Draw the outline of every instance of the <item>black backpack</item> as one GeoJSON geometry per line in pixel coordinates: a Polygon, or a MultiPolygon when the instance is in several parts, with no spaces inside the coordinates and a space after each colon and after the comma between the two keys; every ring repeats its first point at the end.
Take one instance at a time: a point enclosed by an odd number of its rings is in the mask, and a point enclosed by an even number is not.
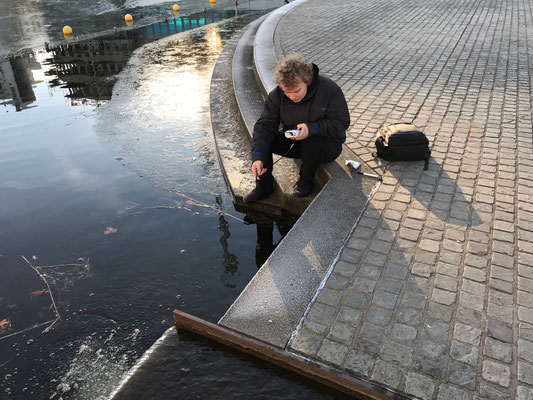
{"type": "Polygon", "coordinates": [[[384,126],[379,129],[375,143],[377,151],[373,155],[388,161],[402,161],[425,160],[424,170],[428,169],[431,152],[429,148],[429,142],[425,134],[418,129],[414,124],[408,123],[397,123],[384,126]]]}

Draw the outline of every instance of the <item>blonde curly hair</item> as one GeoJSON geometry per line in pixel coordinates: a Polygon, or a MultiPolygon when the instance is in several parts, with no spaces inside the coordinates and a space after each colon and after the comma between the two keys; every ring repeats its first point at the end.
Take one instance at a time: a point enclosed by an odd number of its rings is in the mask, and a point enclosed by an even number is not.
{"type": "Polygon", "coordinates": [[[298,82],[297,77],[301,78],[306,85],[310,85],[313,77],[313,68],[312,63],[308,62],[301,54],[291,54],[279,62],[275,70],[274,77],[277,84],[286,88],[294,88],[298,82]]]}

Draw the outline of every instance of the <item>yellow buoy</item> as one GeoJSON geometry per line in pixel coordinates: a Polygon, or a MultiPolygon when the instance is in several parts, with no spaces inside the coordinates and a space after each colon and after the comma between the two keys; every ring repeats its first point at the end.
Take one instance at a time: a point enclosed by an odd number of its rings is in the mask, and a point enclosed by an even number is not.
{"type": "Polygon", "coordinates": [[[172,7],[173,12],[179,12],[179,6],[176,4],[175,3],[172,7]]]}
{"type": "Polygon", "coordinates": [[[130,22],[130,24],[133,20],[133,16],[132,18],[131,14],[126,14],[124,17],[126,23],[130,22]]]}
{"type": "Polygon", "coordinates": [[[209,0],[210,5],[214,5],[215,4],[215,0],[209,0]]]}
{"type": "Polygon", "coordinates": [[[62,30],[62,31],[64,34],[65,35],[72,35],[73,33],[72,28],[69,26],[64,26],[62,30]]]}

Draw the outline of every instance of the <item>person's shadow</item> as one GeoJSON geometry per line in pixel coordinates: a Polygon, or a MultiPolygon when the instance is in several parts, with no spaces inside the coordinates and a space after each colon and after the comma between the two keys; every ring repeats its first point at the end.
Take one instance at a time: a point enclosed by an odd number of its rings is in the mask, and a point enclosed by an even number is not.
{"type": "MultiPolygon", "coordinates": [[[[481,210],[491,213],[493,207],[488,204],[477,203],[478,212],[472,207],[474,191],[477,177],[473,174],[467,179],[459,177],[459,166],[456,172],[447,172],[435,159],[430,158],[428,171],[423,169],[423,161],[417,162],[391,162],[387,170],[390,174],[393,181],[397,181],[400,187],[396,194],[400,198],[402,194],[412,196],[411,209],[419,210],[426,213],[425,218],[430,221],[434,219],[442,221],[447,225],[465,231],[467,227],[478,227],[490,221],[490,217],[484,214],[481,210]]],[[[422,213],[412,212],[413,218],[422,219],[422,213]]]]}
{"type": "MultiPolygon", "coordinates": [[[[448,171],[431,158],[428,171],[423,170],[424,162],[393,162],[386,165],[382,183],[366,207],[323,288],[309,309],[300,328],[289,344],[291,350],[342,366],[358,376],[385,384],[390,387],[399,388],[406,368],[413,368],[426,374],[437,380],[445,378],[458,385],[472,388],[476,379],[476,366],[469,364],[470,347],[457,342],[447,343],[455,318],[462,323],[481,323],[478,296],[468,287],[461,289],[461,264],[465,256],[476,255],[482,259],[488,252],[490,207],[480,206],[477,198],[473,199],[475,180],[474,174],[466,181],[458,178],[459,173],[448,171]],[[332,351],[315,331],[316,323],[331,326],[327,339],[344,342],[347,346],[336,344],[336,351],[332,351]],[[342,325],[351,335],[349,340],[335,329],[342,325]],[[346,347],[346,352],[337,351],[346,347]],[[475,199],[476,209],[472,205],[475,199]]],[[[472,268],[464,274],[472,274],[471,278],[479,281],[486,279],[488,266],[484,268],[472,268]]]]}

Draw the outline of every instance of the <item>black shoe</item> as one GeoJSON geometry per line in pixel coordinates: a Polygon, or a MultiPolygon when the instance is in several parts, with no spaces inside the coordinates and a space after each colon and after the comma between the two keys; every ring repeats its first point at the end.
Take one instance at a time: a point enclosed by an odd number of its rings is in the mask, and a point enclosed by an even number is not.
{"type": "Polygon", "coordinates": [[[271,194],[274,190],[272,186],[265,188],[262,186],[257,185],[255,189],[243,198],[244,203],[249,204],[255,203],[271,194]]]}
{"type": "Polygon", "coordinates": [[[314,182],[308,182],[301,179],[299,179],[295,185],[295,189],[293,193],[293,196],[298,198],[305,197],[309,197],[312,192],[314,182]]]}

